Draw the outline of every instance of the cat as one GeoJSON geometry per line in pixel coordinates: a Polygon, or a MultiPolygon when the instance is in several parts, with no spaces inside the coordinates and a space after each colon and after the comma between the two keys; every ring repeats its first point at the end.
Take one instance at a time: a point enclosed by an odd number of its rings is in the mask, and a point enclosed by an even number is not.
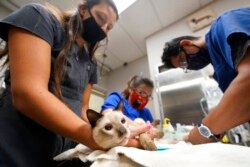
{"type": "Polygon", "coordinates": [[[108,149],[117,146],[124,146],[128,143],[130,135],[130,131],[128,123],[128,118],[121,112],[117,110],[112,111],[105,114],[104,115],[93,110],[89,109],[87,111],[87,117],[91,125],[92,129],[93,138],[98,145],[105,149],[108,149]]]}
{"type": "MultiPolygon", "coordinates": [[[[153,151],[157,150],[157,148],[154,142],[154,138],[160,139],[161,138],[164,136],[164,133],[162,129],[158,129],[153,126],[149,126],[150,128],[148,132],[142,133],[138,136],[136,136],[138,139],[142,147],[146,150],[153,151]],[[153,138],[153,139],[151,138],[152,136],[153,138]]],[[[127,117],[126,117],[128,122],[129,122],[130,127],[133,126],[137,127],[145,124],[150,124],[149,121],[147,123],[141,118],[137,118],[134,120],[133,121],[127,117]]],[[[122,98],[119,103],[115,109],[113,110],[118,111],[119,111],[123,113],[123,105],[124,103],[122,98]]],[[[157,121],[155,121],[156,125],[158,124],[157,121]]]]}
{"type": "MultiPolygon", "coordinates": [[[[144,120],[140,119],[135,119],[137,120],[132,121],[119,110],[112,111],[102,114],[88,108],[87,113],[87,117],[92,128],[92,132],[93,138],[98,145],[106,150],[118,146],[124,146],[128,143],[130,136],[130,129],[133,126],[139,126],[143,124],[146,124],[144,120]]],[[[86,150],[87,152],[91,151],[81,144],[79,144],[74,148],[66,151],[60,154],[52,159],[59,161],[60,160],[68,160],[77,157],[78,151],[86,150]]],[[[150,137],[149,133],[146,132],[141,134],[137,137],[143,149],[153,151],[157,150],[154,140],[150,137]]],[[[150,130],[154,138],[160,138],[164,135],[162,130],[155,128],[151,126],[150,130]]]]}
{"type": "MultiPolygon", "coordinates": [[[[87,109],[87,117],[92,128],[92,132],[93,138],[98,145],[104,149],[108,149],[112,148],[116,146],[124,146],[128,143],[130,135],[129,124],[128,126],[127,118],[122,112],[115,110],[117,111],[107,113],[103,115],[103,114],[97,112],[91,109],[87,109]]],[[[78,154],[81,153],[90,153],[93,151],[92,150],[82,144],[78,144],[77,146],[62,153],[54,157],[53,159],[57,161],[68,160],[70,160],[74,158],[78,158],[78,154]]]]}
{"type": "MultiPolygon", "coordinates": [[[[128,143],[131,133],[130,129],[134,126],[140,126],[147,123],[142,119],[137,119],[133,121],[128,118],[128,117],[124,115],[120,107],[122,107],[121,102],[118,108],[113,111],[108,112],[104,114],[102,114],[91,109],[87,109],[87,117],[92,128],[92,133],[94,141],[101,147],[106,150],[117,146],[124,146],[128,143]]],[[[149,136],[153,136],[153,138],[160,138],[164,135],[163,131],[152,126],[150,126],[151,135],[147,132],[141,134],[137,137],[143,149],[153,151],[157,150],[154,140],[149,136]]],[[[54,157],[54,160],[63,160],[75,158],[79,150],[84,150],[87,148],[81,144],[79,144],[74,148],[66,151],[54,157]]]]}
{"type": "MultiPolygon", "coordinates": [[[[89,109],[88,111],[87,109],[87,117],[93,129],[93,137],[96,143],[102,147],[106,149],[111,148],[117,146],[125,146],[128,142],[130,134],[130,129],[134,127],[133,126],[137,127],[147,123],[142,119],[138,118],[133,121],[123,114],[123,100],[121,100],[116,108],[112,111],[108,112],[103,115],[102,114],[89,109]]],[[[149,132],[147,132],[143,133],[138,136],[137,137],[143,149],[153,151],[157,150],[157,148],[154,142],[154,139],[151,138],[151,136],[154,138],[161,138],[165,135],[164,134],[162,129],[158,129],[152,126],[149,126],[149,132]]]]}

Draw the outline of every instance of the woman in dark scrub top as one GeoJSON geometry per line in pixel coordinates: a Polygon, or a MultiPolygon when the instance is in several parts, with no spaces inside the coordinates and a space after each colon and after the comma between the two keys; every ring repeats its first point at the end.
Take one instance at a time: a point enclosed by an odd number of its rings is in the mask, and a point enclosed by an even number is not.
{"type": "MultiPolygon", "coordinates": [[[[0,21],[0,38],[7,43],[5,50],[1,50],[1,56],[8,54],[7,64],[10,66],[5,75],[6,90],[1,94],[0,101],[0,166],[9,167],[49,167],[55,165],[52,161],[53,157],[66,150],[73,147],[79,142],[93,149],[102,149],[93,140],[91,131],[91,127],[86,120],[85,112],[87,108],[91,90],[93,84],[97,83],[97,66],[93,56],[99,41],[103,40],[114,25],[118,18],[117,8],[112,0],[85,0],[78,7],[74,13],[64,13],[51,6],[46,7],[38,4],[29,4],[19,9],[0,21]]],[[[138,147],[138,141],[131,139],[128,146],[138,147]]]]}

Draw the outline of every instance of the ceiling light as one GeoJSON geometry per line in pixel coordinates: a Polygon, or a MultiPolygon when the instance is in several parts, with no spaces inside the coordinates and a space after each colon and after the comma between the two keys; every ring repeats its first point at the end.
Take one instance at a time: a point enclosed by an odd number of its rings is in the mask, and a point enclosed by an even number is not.
{"type": "Polygon", "coordinates": [[[118,9],[118,13],[120,14],[121,13],[134,3],[136,0],[114,0],[115,3],[118,9]]]}

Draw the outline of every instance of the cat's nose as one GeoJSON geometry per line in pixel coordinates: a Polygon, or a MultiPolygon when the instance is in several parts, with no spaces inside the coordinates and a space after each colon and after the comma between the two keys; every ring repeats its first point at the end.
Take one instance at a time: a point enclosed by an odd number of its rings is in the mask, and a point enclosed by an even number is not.
{"type": "Polygon", "coordinates": [[[120,127],[118,131],[118,133],[119,137],[124,136],[122,135],[127,134],[127,132],[126,128],[122,127],[120,127]]]}

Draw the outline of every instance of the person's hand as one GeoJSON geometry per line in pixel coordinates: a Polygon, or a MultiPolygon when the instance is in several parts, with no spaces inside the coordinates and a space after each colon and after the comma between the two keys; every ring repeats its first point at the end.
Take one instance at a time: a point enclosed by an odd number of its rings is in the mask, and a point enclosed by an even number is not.
{"type": "Polygon", "coordinates": [[[130,138],[133,138],[137,136],[142,133],[146,133],[144,132],[150,133],[151,129],[152,128],[153,128],[151,124],[149,123],[144,124],[135,126],[130,126],[130,138]]]}
{"type": "Polygon", "coordinates": [[[132,138],[134,139],[129,139],[128,143],[127,143],[126,147],[133,147],[141,149],[143,149],[143,148],[140,143],[139,140],[132,138]]]}
{"type": "Polygon", "coordinates": [[[160,124],[160,120],[158,119],[155,120],[150,124],[155,127],[160,124]]]}
{"type": "Polygon", "coordinates": [[[213,138],[209,139],[202,136],[201,135],[199,132],[197,127],[194,127],[190,132],[188,136],[187,141],[193,144],[201,144],[215,142],[215,140],[213,138]]]}

